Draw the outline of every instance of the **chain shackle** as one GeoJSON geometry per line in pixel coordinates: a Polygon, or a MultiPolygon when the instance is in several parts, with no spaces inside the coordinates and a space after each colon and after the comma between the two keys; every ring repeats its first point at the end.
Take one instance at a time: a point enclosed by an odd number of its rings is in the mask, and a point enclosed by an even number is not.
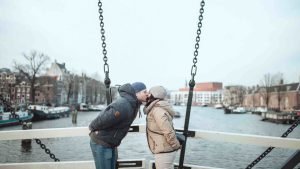
{"type": "MultiPolygon", "coordinates": [[[[247,169],[251,169],[253,167],[260,161],[276,147],[269,147],[268,149],[264,151],[261,155],[250,164],[245,168],[247,169]]],[[[289,128],[285,133],[283,133],[281,137],[285,138],[286,137],[291,133],[294,129],[295,128],[300,124],[300,119],[297,119],[289,128]]]]}
{"type": "Polygon", "coordinates": [[[196,65],[192,65],[191,71],[192,79],[194,79],[194,77],[196,74],[197,70],[197,66],[196,65]]]}
{"type": "Polygon", "coordinates": [[[196,39],[194,55],[192,68],[191,69],[191,73],[192,79],[193,79],[197,72],[197,68],[196,63],[197,65],[197,59],[199,46],[201,30],[203,17],[205,3],[204,0],[202,0],[200,4],[201,7],[199,11],[200,14],[198,18],[198,22],[197,26],[198,26],[196,39]]]}
{"type": "Polygon", "coordinates": [[[39,146],[40,144],[40,146],[44,151],[45,149],[45,153],[49,155],[51,159],[52,159],[56,162],[57,162],[61,161],[57,158],[56,157],[53,153],[51,153],[50,149],[46,148],[45,144],[42,143],[40,139],[35,139],[36,142],[39,146]]]}

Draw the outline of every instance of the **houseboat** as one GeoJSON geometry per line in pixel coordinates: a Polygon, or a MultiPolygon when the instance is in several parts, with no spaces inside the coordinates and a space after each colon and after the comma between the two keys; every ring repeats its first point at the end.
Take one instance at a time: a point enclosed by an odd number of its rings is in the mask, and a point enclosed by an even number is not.
{"type": "Polygon", "coordinates": [[[55,119],[66,116],[68,117],[70,113],[70,108],[68,107],[51,107],[43,105],[31,105],[27,107],[29,111],[30,112],[35,115],[34,116],[33,121],[41,120],[54,119],[55,119]]]}
{"type": "Polygon", "coordinates": [[[296,120],[300,118],[300,113],[294,112],[275,112],[269,111],[267,112],[262,112],[261,117],[262,115],[262,121],[268,121],[276,123],[285,124],[291,124],[295,122],[296,120]]]}
{"type": "Polygon", "coordinates": [[[33,116],[33,114],[32,113],[28,113],[28,111],[26,111],[20,110],[14,113],[12,112],[2,112],[3,109],[0,108],[0,127],[10,126],[17,125],[21,124],[21,122],[27,122],[32,120],[33,116]]]}

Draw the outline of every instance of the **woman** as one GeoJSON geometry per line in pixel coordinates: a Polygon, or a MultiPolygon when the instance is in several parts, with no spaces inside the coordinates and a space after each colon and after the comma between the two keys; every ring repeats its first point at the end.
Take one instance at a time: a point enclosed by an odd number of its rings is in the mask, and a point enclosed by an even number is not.
{"type": "Polygon", "coordinates": [[[149,91],[148,100],[146,105],[144,109],[145,114],[147,114],[146,123],[147,128],[146,131],[148,144],[149,148],[154,155],[155,161],[156,169],[174,169],[173,163],[176,155],[177,150],[181,147],[179,142],[176,138],[175,132],[172,121],[175,114],[174,110],[173,110],[171,105],[165,100],[167,93],[164,87],[160,86],[154,86],[149,91]]]}

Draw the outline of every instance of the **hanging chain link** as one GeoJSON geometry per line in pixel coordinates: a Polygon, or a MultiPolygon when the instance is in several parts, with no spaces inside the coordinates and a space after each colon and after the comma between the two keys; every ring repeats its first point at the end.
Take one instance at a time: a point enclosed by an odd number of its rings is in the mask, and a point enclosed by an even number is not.
{"type": "Polygon", "coordinates": [[[105,40],[106,40],[105,35],[104,24],[103,19],[104,21],[103,15],[102,2],[99,0],[98,4],[99,10],[98,9],[99,15],[100,25],[102,45],[102,50],[103,48],[102,52],[104,57],[103,56],[104,66],[104,73],[109,73],[109,65],[107,63],[108,60],[107,55],[106,45],[105,40]]]}
{"type": "Polygon", "coordinates": [[[194,78],[197,72],[197,65],[196,67],[197,61],[198,51],[199,47],[200,37],[201,32],[202,24],[204,9],[205,2],[202,0],[200,4],[201,8],[200,7],[199,14],[200,12],[198,19],[199,19],[196,39],[195,49],[194,53],[193,64],[191,70],[191,79],[189,83],[189,90],[187,103],[186,114],[185,118],[183,135],[185,136],[185,139],[182,145],[182,147],[180,153],[179,164],[178,168],[180,169],[184,169],[185,167],[183,166],[185,154],[186,142],[187,142],[188,130],[190,115],[191,110],[193,93],[193,89],[195,85],[195,81],[194,78]]]}
{"type": "Polygon", "coordinates": [[[195,74],[196,76],[197,70],[197,65],[196,67],[198,53],[200,38],[202,23],[204,10],[204,6],[205,4],[204,0],[202,0],[201,3],[201,7],[199,12],[200,14],[198,18],[199,19],[197,32],[196,41],[194,54],[193,63],[191,70],[192,79],[194,79],[195,74]]]}
{"type": "Polygon", "coordinates": [[[111,81],[109,77],[109,66],[107,62],[108,61],[107,54],[105,39],[104,21],[103,13],[102,4],[101,0],[99,0],[98,3],[99,10],[98,8],[99,15],[101,35],[102,45],[102,49],[104,65],[104,70],[105,76],[104,83],[106,87],[106,96],[107,104],[110,104],[112,101],[111,93],[110,88],[111,81]]]}
{"type": "Polygon", "coordinates": [[[55,162],[59,162],[60,161],[57,157],[56,159],[56,156],[52,153],[51,152],[48,148],[46,148],[45,144],[42,143],[40,139],[35,139],[36,142],[39,146],[40,144],[40,146],[44,151],[45,149],[45,153],[48,154],[49,154],[50,158],[54,160],[55,162]]]}
{"type": "MultiPolygon", "coordinates": [[[[253,167],[260,161],[276,147],[269,147],[268,149],[264,151],[261,155],[250,164],[245,168],[247,169],[251,169],[253,167]]],[[[285,138],[286,137],[300,124],[300,118],[294,122],[285,133],[283,133],[281,137],[285,138]]]]}
{"type": "Polygon", "coordinates": [[[107,62],[108,60],[107,55],[106,44],[105,39],[106,41],[105,35],[104,24],[103,19],[104,21],[103,13],[102,4],[101,0],[99,0],[98,3],[99,11],[98,9],[99,14],[100,26],[102,45],[102,49],[104,65],[105,80],[105,84],[107,88],[109,88],[111,81],[110,83],[109,74],[109,66],[107,62]]]}

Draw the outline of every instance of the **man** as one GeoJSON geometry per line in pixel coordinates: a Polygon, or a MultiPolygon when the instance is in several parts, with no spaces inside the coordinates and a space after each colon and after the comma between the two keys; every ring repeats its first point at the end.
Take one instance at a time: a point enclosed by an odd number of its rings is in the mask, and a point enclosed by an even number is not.
{"type": "Polygon", "coordinates": [[[120,96],[119,98],[107,106],[105,110],[103,111],[93,120],[89,126],[90,131],[90,144],[94,159],[96,167],[96,169],[115,169],[116,165],[117,153],[116,149],[120,144],[122,140],[126,135],[132,123],[137,115],[137,112],[140,112],[140,106],[142,102],[146,102],[148,95],[145,84],[141,82],[136,82],[132,84],[127,83],[121,86],[118,91],[120,96]]]}

